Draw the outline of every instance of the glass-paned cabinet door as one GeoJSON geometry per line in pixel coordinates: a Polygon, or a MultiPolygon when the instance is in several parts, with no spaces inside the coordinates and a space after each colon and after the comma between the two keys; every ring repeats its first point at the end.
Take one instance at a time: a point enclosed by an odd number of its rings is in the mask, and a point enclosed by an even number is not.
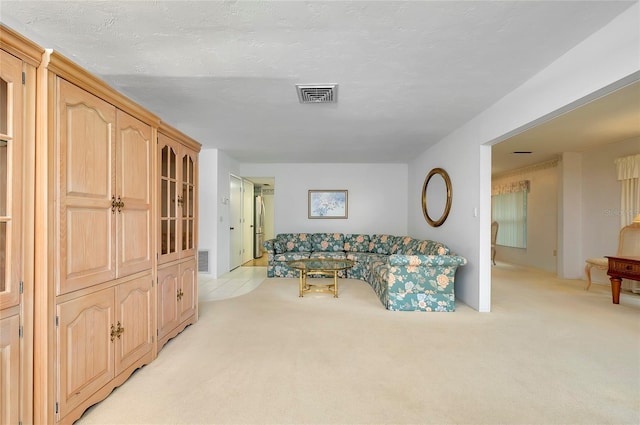
{"type": "Polygon", "coordinates": [[[0,51],[0,310],[19,304],[19,285],[21,269],[21,219],[22,189],[21,185],[22,155],[22,112],[23,108],[22,87],[22,61],[3,51],[0,51]]]}
{"type": "Polygon", "coordinates": [[[182,251],[195,250],[195,226],[194,222],[195,196],[195,162],[191,154],[187,153],[182,155],[182,196],[181,200],[182,208],[182,251]]]}
{"type": "Polygon", "coordinates": [[[178,174],[178,157],[177,150],[163,134],[158,137],[160,142],[159,151],[160,175],[160,193],[159,197],[160,211],[159,258],[163,261],[167,261],[178,258],[179,251],[178,240],[178,230],[179,218],[178,214],[179,200],[178,191],[179,187],[178,174]]]}

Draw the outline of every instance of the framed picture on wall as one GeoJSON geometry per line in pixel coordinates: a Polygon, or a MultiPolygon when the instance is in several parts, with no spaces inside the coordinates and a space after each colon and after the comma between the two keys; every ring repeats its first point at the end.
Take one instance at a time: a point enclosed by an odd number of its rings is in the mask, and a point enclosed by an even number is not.
{"type": "Polygon", "coordinates": [[[308,219],[346,219],[348,216],[348,190],[308,190],[308,219]]]}

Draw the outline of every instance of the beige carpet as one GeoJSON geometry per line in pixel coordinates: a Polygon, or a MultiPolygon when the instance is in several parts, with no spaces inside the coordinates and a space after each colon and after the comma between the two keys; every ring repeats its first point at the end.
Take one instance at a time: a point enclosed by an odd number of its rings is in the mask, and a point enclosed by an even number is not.
{"type": "Polygon", "coordinates": [[[612,305],[608,287],[594,285],[591,291],[583,291],[584,282],[559,280],[543,272],[500,266],[494,268],[492,313],[479,313],[459,302],[454,313],[387,312],[366,282],[342,279],[339,300],[323,293],[297,298],[297,279],[268,279],[253,292],[236,298],[200,304],[201,319],[162,349],[157,360],[137,372],[130,380],[85,414],[78,424],[520,424],[640,424],[640,297],[623,296],[621,305],[612,305]]]}

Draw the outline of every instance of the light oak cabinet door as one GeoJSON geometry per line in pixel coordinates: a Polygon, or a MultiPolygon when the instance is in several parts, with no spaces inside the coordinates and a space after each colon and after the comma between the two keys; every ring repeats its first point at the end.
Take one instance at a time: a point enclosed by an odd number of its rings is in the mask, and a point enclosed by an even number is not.
{"type": "Polygon", "coordinates": [[[5,424],[17,424],[19,421],[19,397],[20,343],[19,332],[20,320],[18,315],[0,319],[0,423],[5,424]]]}
{"type": "Polygon", "coordinates": [[[58,354],[58,376],[57,401],[59,405],[59,417],[62,418],[99,389],[108,383],[114,376],[113,346],[115,338],[112,334],[115,324],[114,288],[100,291],[62,303],[57,306],[58,324],[57,340],[58,354]]]}
{"type": "Polygon", "coordinates": [[[190,318],[195,314],[197,301],[196,297],[197,291],[197,279],[196,260],[191,260],[180,264],[180,278],[178,295],[179,321],[182,322],[190,318]]]}
{"type": "Polygon", "coordinates": [[[179,264],[158,270],[158,284],[157,288],[158,304],[157,302],[158,314],[157,322],[158,330],[158,340],[161,341],[175,329],[179,323],[180,315],[178,305],[178,298],[180,283],[180,274],[179,264]]]}
{"type": "Polygon", "coordinates": [[[160,176],[158,197],[160,210],[158,224],[158,245],[159,263],[164,263],[178,259],[180,255],[179,249],[180,233],[179,226],[180,222],[179,211],[179,190],[181,186],[178,167],[179,163],[179,154],[181,146],[166,135],[160,133],[158,136],[158,165],[160,176]]]}
{"type": "Polygon", "coordinates": [[[59,294],[63,294],[138,272],[150,269],[152,265],[151,224],[153,146],[151,140],[152,131],[150,126],[63,79],[59,79],[59,114],[60,152],[58,161],[60,188],[60,254],[61,270],[59,294]]]}
{"type": "Polygon", "coordinates": [[[181,253],[180,258],[193,257],[196,255],[196,218],[197,214],[196,210],[196,184],[197,162],[197,154],[183,146],[181,153],[181,170],[182,178],[181,182],[182,186],[180,197],[181,222],[181,245],[180,249],[181,253]]]}
{"type": "Polygon", "coordinates": [[[116,110],[114,106],[62,79],[58,79],[59,94],[58,109],[59,153],[58,161],[60,192],[60,272],[58,295],[110,280],[116,277],[115,245],[116,215],[112,208],[112,199],[115,194],[114,137],[116,110]]]}
{"type": "Polygon", "coordinates": [[[22,261],[21,256],[22,249],[21,238],[22,199],[23,123],[22,61],[4,51],[0,51],[0,207],[0,311],[19,304],[19,285],[22,261]]]}
{"type": "Polygon", "coordinates": [[[134,366],[153,349],[153,320],[154,306],[151,274],[146,275],[107,289],[98,291],[58,304],[57,308],[58,322],[58,375],[57,400],[59,407],[59,419],[63,418],[71,411],[129,367],[134,366]]]}
{"type": "Polygon", "coordinates": [[[151,275],[148,275],[119,285],[116,289],[116,296],[117,318],[116,330],[121,329],[115,340],[115,374],[119,374],[152,350],[153,344],[153,333],[152,324],[154,309],[152,283],[151,275]]]}
{"type": "Polygon", "coordinates": [[[158,161],[160,174],[158,198],[160,207],[159,216],[158,243],[159,263],[163,264],[175,260],[190,257],[195,257],[197,244],[197,206],[196,202],[197,190],[197,153],[160,132],[158,139],[158,161]]]}
{"type": "Polygon", "coordinates": [[[162,268],[158,272],[158,350],[169,340],[176,335],[195,319],[197,312],[197,280],[196,261],[194,259],[162,268]]]}
{"type": "Polygon", "coordinates": [[[151,137],[151,127],[118,109],[117,113],[116,146],[116,188],[115,193],[117,204],[116,220],[117,226],[116,237],[118,242],[117,263],[117,273],[119,277],[150,269],[152,264],[151,212],[152,164],[153,159],[151,137]]]}

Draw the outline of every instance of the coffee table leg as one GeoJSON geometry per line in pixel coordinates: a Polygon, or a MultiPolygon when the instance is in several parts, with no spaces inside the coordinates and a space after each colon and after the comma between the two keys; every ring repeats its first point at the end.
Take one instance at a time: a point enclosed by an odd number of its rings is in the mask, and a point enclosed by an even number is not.
{"type": "Polygon", "coordinates": [[[337,298],[338,296],[338,288],[337,271],[334,271],[334,297],[337,298]]]}
{"type": "Polygon", "coordinates": [[[300,270],[299,283],[299,297],[303,297],[303,289],[304,275],[304,271],[302,270],[300,270]]]}

